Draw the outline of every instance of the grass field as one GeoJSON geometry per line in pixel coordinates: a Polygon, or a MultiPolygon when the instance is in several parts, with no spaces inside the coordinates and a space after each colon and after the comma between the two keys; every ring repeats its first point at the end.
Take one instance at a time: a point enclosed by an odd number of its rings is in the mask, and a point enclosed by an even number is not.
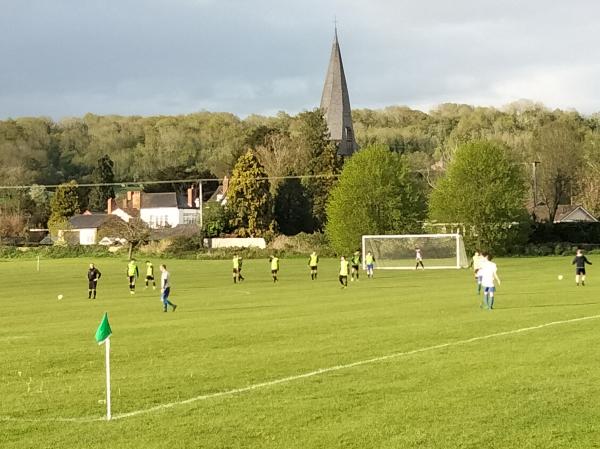
{"type": "Polygon", "coordinates": [[[600,275],[592,265],[587,287],[575,287],[569,258],[497,259],[501,283],[494,312],[480,310],[471,274],[466,270],[384,271],[340,290],[335,260],[321,262],[319,279],[311,283],[305,260],[282,260],[279,285],[271,284],[268,261],[245,260],[245,283],[236,286],[230,280],[230,261],[167,261],[172,275],[172,300],[180,306],[175,313],[163,313],[157,291],[140,289],[132,298],[128,292],[124,261],[102,259],[97,262],[102,274],[97,301],[87,301],[86,260],[42,260],[40,274],[35,271],[35,261],[0,261],[2,280],[0,342],[0,448],[338,448],[600,448],[600,359],[596,351],[600,343],[600,275]],[[108,311],[113,331],[112,345],[113,421],[104,422],[104,347],[96,344],[93,336],[104,311],[108,311]]]}

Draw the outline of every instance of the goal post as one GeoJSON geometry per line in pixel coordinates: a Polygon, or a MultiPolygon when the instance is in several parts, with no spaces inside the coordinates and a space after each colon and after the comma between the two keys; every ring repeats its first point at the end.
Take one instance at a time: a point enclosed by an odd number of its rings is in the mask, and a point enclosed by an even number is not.
{"type": "Polygon", "coordinates": [[[413,234],[411,235],[362,235],[362,253],[363,269],[367,268],[365,261],[367,253],[371,252],[375,259],[375,269],[415,269],[416,263],[416,250],[419,248],[425,269],[456,269],[469,267],[462,235],[458,234],[413,234]]]}

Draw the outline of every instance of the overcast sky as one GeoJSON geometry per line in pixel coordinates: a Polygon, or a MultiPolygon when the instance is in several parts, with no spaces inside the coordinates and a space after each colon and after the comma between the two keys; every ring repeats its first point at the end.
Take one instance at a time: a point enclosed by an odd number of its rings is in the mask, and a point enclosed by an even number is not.
{"type": "Polygon", "coordinates": [[[402,105],[427,110],[445,101],[500,106],[519,99],[530,99],[554,107],[590,113],[600,111],[600,51],[597,20],[600,16],[600,2],[592,0],[549,1],[545,0],[189,0],[0,0],[0,118],[47,115],[55,119],[86,114],[182,114],[203,110],[232,112],[243,117],[251,113],[273,114],[281,110],[292,113],[316,107],[319,102],[333,35],[333,19],[337,15],[339,38],[353,108],[378,108],[391,105],[402,105]]]}

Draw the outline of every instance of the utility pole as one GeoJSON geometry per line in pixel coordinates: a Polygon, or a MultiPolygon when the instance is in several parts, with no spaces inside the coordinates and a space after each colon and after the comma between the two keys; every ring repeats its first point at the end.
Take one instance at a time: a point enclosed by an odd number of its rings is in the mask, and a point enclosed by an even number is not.
{"type": "Polygon", "coordinates": [[[204,228],[203,227],[203,190],[202,181],[198,181],[199,191],[199,199],[200,219],[200,229],[204,228]]]}
{"type": "Polygon", "coordinates": [[[540,161],[534,161],[530,164],[532,164],[533,189],[533,200],[532,217],[534,222],[536,222],[536,211],[538,203],[537,198],[537,165],[540,164],[540,161]]]}
{"type": "Polygon", "coordinates": [[[537,201],[537,165],[540,164],[540,161],[534,161],[530,164],[532,164],[533,187],[533,198],[534,208],[537,207],[538,202],[537,201]]]}

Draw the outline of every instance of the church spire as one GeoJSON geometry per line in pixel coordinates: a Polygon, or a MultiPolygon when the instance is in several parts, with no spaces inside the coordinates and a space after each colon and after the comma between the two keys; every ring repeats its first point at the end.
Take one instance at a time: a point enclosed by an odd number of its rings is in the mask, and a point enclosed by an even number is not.
{"type": "Polygon", "coordinates": [[[337,143],[338,147],[338,155],[349,156],[353,154],[358,148],[354,135],[349,97],[339,44],[336,24],[334,30],[334,40],[320,105],[325,117],[329,130],[331,140],[337,143]]]}

